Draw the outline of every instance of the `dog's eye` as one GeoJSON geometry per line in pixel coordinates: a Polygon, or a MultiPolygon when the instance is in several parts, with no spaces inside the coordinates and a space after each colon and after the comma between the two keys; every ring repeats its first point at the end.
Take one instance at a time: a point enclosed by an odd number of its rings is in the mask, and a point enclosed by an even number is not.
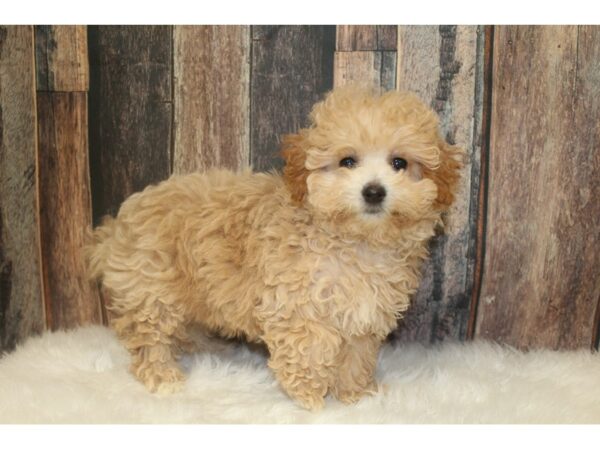
{"type": "Polygon", "coordinates": [[[398,171],[406,168],[408,163],[407,162],[406,160],[402,158],[397,157],[392,160],[392,165],[394,169],[394,170],[398,171]]]}
{"type": "Polygon", "coordinates": [[[353,157],[346,157],[342,159],[341,159],[339,163],[339,166],[342,167],[350,168],[354,168],[357,162],[353,157]]]}

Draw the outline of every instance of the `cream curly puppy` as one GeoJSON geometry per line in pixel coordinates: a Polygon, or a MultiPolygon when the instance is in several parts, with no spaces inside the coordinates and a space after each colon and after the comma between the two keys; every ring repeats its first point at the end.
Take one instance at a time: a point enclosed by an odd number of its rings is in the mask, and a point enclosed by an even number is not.
{"type": "Polygon", "coordinates": [[[111,325],[132,355],[132,371],[152,392],[172,392],[180,387],[184,376],[176,360],[190,344],[187,328],[196,323],[224,337],[243,336],[246,340],[265,343],[270,353],[269,366],[287,394],[308,409],[319,409],[328,391],[341,401],[352,402],[377,389],[374,377],[378,351],[386,335],[393,330],[419,284],[421,262],[428,256],[427,243],[453,199],[459,176],[461,150],[444,142],[439,133],[437,116],[412,94],[392,91],[380,96],[359,88],[340,88],[327,95],[311,112],[311,126],[283,139],[283,154],[287,162],[282,174],[220,171],[177,176],[129,197],[123,204],[116,218],[107,218],[95,231],[87,253],[91,277],[100,278],[110,297],[111,325]]]}

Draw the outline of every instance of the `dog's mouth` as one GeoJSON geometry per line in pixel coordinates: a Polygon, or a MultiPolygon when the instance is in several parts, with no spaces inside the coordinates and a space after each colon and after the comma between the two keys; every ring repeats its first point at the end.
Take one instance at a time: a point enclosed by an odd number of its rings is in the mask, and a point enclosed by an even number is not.
{"type": "Polygon", "coordinates": [[[368,215],[378,215],[383,213],[384,212],[384,208],[380,205],[366,205],[364,209],[364,213],[368,215]]]}

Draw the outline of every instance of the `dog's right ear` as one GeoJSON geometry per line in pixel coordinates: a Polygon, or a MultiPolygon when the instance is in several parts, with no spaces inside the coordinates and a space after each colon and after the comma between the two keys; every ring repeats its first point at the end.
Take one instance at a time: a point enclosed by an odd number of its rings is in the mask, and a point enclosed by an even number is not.
{"type": "Polygon", "coordinates": [[[293,201],[300,204],[303,203],[307,193],[307,185],[306,181],[309,173],[305,166],[306,158],[306,138],[302,131],[297,134],[293,134],[285,135],[282,140],[282,155],[285,160],[286,164],[283,170],[283,175],[284,181],[290,192],[293,201]]]}

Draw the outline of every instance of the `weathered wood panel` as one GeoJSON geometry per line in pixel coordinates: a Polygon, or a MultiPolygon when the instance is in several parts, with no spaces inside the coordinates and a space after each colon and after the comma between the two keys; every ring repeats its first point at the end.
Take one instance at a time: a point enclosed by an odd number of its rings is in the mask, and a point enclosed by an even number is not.
{"type": "Polygon", "coordinates": [[[88,323],[102,323],[101,304],[97,289],[88,282],[85,273],[85,264],[82,252],[85,230],[91,223],[91,209],[89,183],[87,112],[87,94],[83,92],[66,93],[48,92],[38,92],[37,99],[38,120],[40,207],[41,244],[42,248],[44,291],[48,314],[48,322],[52,329],[60,329],[88,323]]]}
{"type": "MultiPolygon", "coordinates": [[[[581,218],[590,213],[589,221],[578,229],[571,230],[567,227],[561,233],[563,239],[573,239],[579,236],[578,231],[582,230],[585,237],[577,248],[585,257],[586,269],[580,272],[578,263],[571,258],[568,263],[571,269],[568,290],[574,285],[573,281],[584,283],[577,294],[578,305],[583,303],[586,310],[595,312],[591,334],[591,347],[598,350],[600,325],[600,279],[598,267],[600,251],[600,179],[597,172],[600,167],[600,26],[578,26],[577,31],[576,98],[574,98],[576,131],[571,129],[571,142],[577,142],[580,161],[590,164],[587,174],[588,178],[582,181],[578,193],[585,209],[589,207],[589,211],[580,210],[581,218]],[[584,292],[587,287],[591,292],[584,292]],[[587,305],[590,300],[593,305],[587,305]]],[[[586,312],[581,313],[575,306],[574,323],[566,327],[558,328],[571,333],[571,327],[584,326],[586,322],[582,320],[586,312]]],[[[581,340],[574,345],[586,347],[587,333],[582,333],[582,337],[576,337],[581,340]]],[[[575,187],[571,185],[571,195],[577,195],[575,187]]],[[[566,314],[573,314],[571,305],[566,314]]]]}
{"type": "Polygon", "coordinates": [[[395,85],[396,71],[396,52],[360,51],[354,51],[350,52],[336,52],[334,62],[334,86],[341,86],[350,83],[374,87],[380,90],[385,91],[394,89],[395,85]]]}
{"type": "Polygon", "coordinates": [[[335,48],[335,26],[252,26],[251,114],[250,120],[251,138],[251,161],[255,170],[266,170],[274,167],[279,168],[284,164],[279,158],[279,144],[281,135],[294,132],[308,124],[307,117],[314,103],[321,99],[323,94],[333,87],[333,56],[335,48]]]}
{"type": "Polygon", "coordinates": [[[398,27],[390,25],[338,25],[336,36],[336,51],[370,51],[381,50],[394,51],[397,47],[397,33],[398,27]]]}
{"type": "Polygon", "coordinates": [[[249,115],[250,45],[250,26],[175,26],[174,31],[174,134],[173,169],[174,173],[185,173],[215,167],[237,169],[249,165],[250,149],[249,115]]]}
{"type": "Polygon", "coordinates": [[[594,331],[592,337],[592,350],[600,350],[600,297],[597,303],[594,321],[594,331]]]}
{"type": "Polygon", "coordinates": [[[341,86],[347,84],[354,84],[373,87],[380,91],[394,90],[396,82],[396,71],[397,61],[396,57],[397,37],[397,26],[357,25],[345,26],[337,26],[336,49],[334,64],[334,86],[341,86]],[[380,51],[382,50],[395,50],[393,51],[380,51]]]}
{"type": "Polygon", "coordinates": [[[600,163],[600,28],[567,26],[540,27],[503,26],[495,28],[493,75],[493,88],[486,251],[481,299],[478,309],[476,332],[477,337],[495,339],[521,347],[575,348],[592,346],[594,314],[600,293],[598,270],[600,263],[600,179],[597,174],[600,163]]]}
{"type": "Polygon", "coordinates": [[[397,51],[383,51],[381,53],[382,57],[381,74],[380,84],[382,91],[392,90],[396,88],[397,68],[397,51]]]}
{"type": "Polygon", "coordinates": [[[354,51],[352,52],[336,52],[334,60],[334,86],[341,86],[347,84],[359,84],[380,87],[381,81],[381,72],[382,58],[380,52],[366,51],[354,51]]]}
{"type": "Polygon", "coordinates": [[[105,214],[116,214],[122,201],[131,194],[168,177],[171,171],[172,107],[172,27],[166,26],[88,26],[90,67],[89,113],[90,127],[90,150],[93,215],[95,224],[105,214]]]}
{"type": "Polygon", "coordinates": [[[0,26],[0,351],[14,348],[15,344],[31,334],[43,331],[45,327],[45,316],[41,280],[37,186],[35,84],[34,61],[34,32],[31,26],[0,26]]]}
{"type": "Polygon", "coordinates": [[[404,340],[437,341],[449,338],[465,339],[468,325],[475,258],[475,226],[477,202],[481,138],[481,110],[483,79],[483,27],[467,26],[400,26],[398,30],[398,62],[397,89],[414,91],[440,115],[442,133],[450,143],[459,145],[466,150],[465,166],[457,200],[446,218],[445,232],[433,240],[431,246],[431,259],[423,266],[423,281],[404,320],[400,321],[397,336],[404,340]]]}
{"type": "Polygon", "coordinates": [[[475,246],[470,246],[468,255],[468,277],[472,276],[473,282],[471,292],[471,301],[466,339],[473,339],[475,335],[475,328],[477,313],[477,308],[480,297],[484,263],[486,230],[488,176],[489,168],[489,139],[491,124],[492,87],[493,69],[493,51],[494,25],[483,26],[484,31],[483,48],[483,64],[477,64],[476,79],[483,78],[483,87],[477,90],[475,97],[476,106],[474,141],[478,148],[478,163],[472,165],[472,205],[470,213],[470,221],[472,229],[472,234],[476,236],[475,246]]]}
{"type": "Polygon", "coordinates": [[[37,85],[37,91],[58,91],[62,92],[87,91],[89,86],[89,79],[87,41],[87,26],[64,26],[35,26],[35,38],[37,85]]]}

